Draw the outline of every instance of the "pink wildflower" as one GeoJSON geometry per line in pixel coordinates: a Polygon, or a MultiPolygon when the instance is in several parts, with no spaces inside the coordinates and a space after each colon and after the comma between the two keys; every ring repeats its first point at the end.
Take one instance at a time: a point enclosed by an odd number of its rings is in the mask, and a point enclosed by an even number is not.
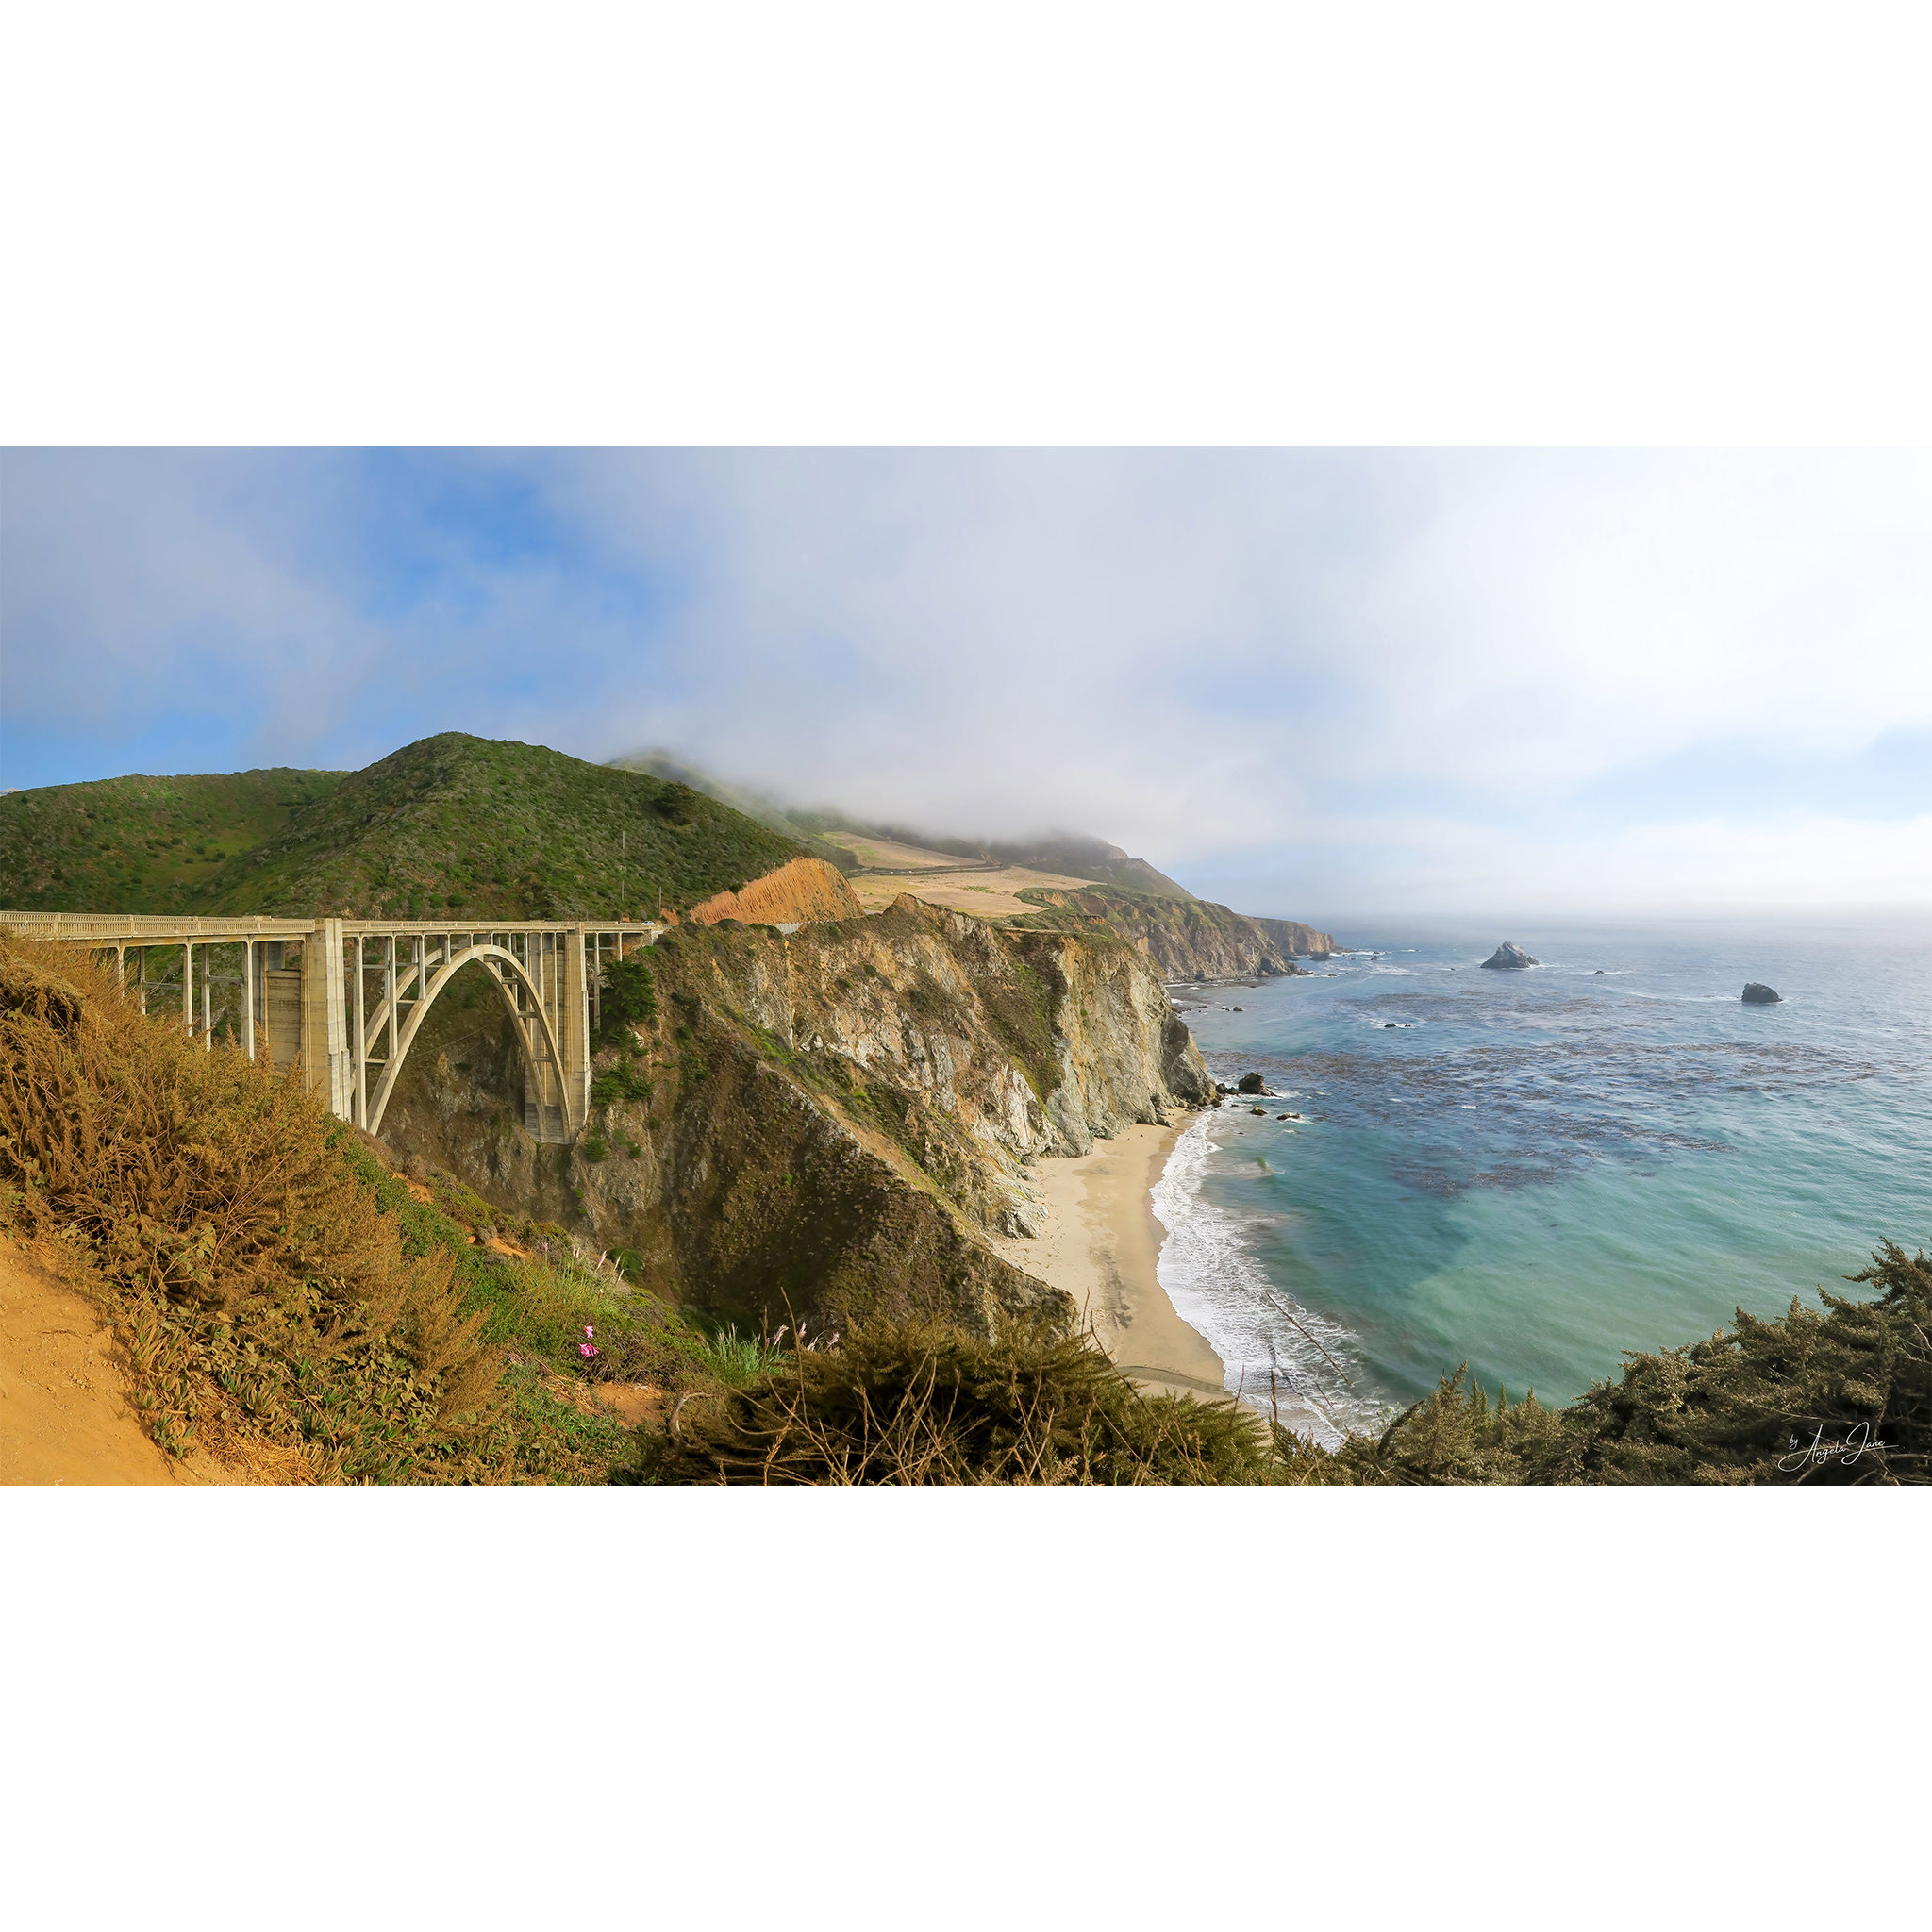
{"type": "Polygon", "coordinates": [[[593,1325],[587,1324],[584,1329],[584,1334],[587,1340],[593,1338],[594,1332],[593,1325]]]}
{"type": "Polygon", "coordinates": [[[586,1358],[595,1357],[599,1353],[599,1349],[588,1342],[580,1342],[578,1346],[580,1355],[586,1358]]]}

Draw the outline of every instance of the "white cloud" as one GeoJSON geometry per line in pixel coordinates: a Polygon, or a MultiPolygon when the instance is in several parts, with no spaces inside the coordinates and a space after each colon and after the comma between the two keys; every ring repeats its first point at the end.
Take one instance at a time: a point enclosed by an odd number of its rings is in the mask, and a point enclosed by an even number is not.
{"type": "MultiPolygon", "coordinates": [[[[1751,741],[1790,757],[1855,752],[1888,731],[1932,729],[1932,463],[1892,455],[1320,456],[909,455],[585,459],[558,486],[616,552],[644,560],[694,552],[705,563],[663,641],[686,671],[675,715],[639,691],[618,717],[637,738],[678,730],[738,775],[881,811],[996,830],[1054,820],[1094,826],[1170,858],[1324,840],[1333,795],[1372,782],[1458,809],[1542,820],[1580,783],[1709,743],[1751,741]]],[[[1830,882],[1834,871],[1806,841],[1790,848],[1789,891],[1830,882]]],[[[1408,836],[1393,820],[1361,838],[1381,848],[1408,836]]],[[[1724,803],[1715,792],[1695,812],[1706,840],[1724,803]]],[[[1887,875],[1923,890],[1924,872],[1905,861],[1887,875]]],[[[1566,860],[1554,849],[1541,858],[1550,891],[1566,860]]]]}
{"type": "Polygon", "coordinates": [[[525,738],[592,758],[662,741],[741,780],[876,815],[991,833],[1065,825],[1103,832],[1181,874],[1265,886],[1276,910],[1557,902],[1615,892],[1634,908],[1732,892],[1760,903],[1932,899],[1923,789],[1898,761],[1855,803],[1833,796],[1827,770],[1889,733],[1932,734],[1932,459],[1898,454],[852,452],[415,457],[31,454],[5,458],[5,729],[125,736],[172,709],[210,735],[206,760],[358,763],[439,728],[525,738]],[[1813,775],[1771,819],[1727,793],[1738,746],[1813,775]],[[1653,796],[1647,768],[1680,758],[1671,799],[1653,796]]]}

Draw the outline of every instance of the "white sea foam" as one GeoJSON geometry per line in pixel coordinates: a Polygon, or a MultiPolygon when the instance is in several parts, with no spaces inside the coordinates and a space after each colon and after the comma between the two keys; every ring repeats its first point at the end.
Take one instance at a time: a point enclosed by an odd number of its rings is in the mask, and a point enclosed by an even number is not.
{"type": "Polygon", "coordinates": [[[1254,1252],[1241,1218],[1204,1197],[1203,1187],[1222,1150],[1209,1133],[1217,1116],[1209,1111],[1193,1122],[1179,1138],[1153,1191],[1154,1211],[1167,1232],[1157,1267],[1159,1283],[1182,1319],[1205,1337],[1224,1363],[1226,1388],[1265,1412],[1274,1395],[1283,1425],[1333,1447],[1350,1426],[1365,1427],[1380,1411],[1361,1395],[1366,1374],[1357,1338],[1341,1324],[1302,1307],[1271,1281],[1254,1252]]]}

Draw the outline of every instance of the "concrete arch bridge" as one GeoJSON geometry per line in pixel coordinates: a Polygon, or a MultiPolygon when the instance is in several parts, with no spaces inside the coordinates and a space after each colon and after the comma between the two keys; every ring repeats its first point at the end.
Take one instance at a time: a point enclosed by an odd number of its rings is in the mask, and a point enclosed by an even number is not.
{"type": "Polygon", "coordinates": [[[477,966],[489,976],[516,1029],[525,1065],[524,1125],[541,1141],[570,1142],[583,1127],[590,1110],[591,1041],[600,1020],[605,966],[657,938],[655,923],[451,922],[208,918],[0,911],[0,925],[26,938],[81,943],[98,955],[111,954],[123,982],[138,991],[143,1011],[179,1009],[182,1025],[209,1046],[223,1031],[252,1058],[263,1052],[279,1067],[292,1067],[337,1117],[378,1131],[411,1047],[436,1000],[465,967],[477,966]]]}

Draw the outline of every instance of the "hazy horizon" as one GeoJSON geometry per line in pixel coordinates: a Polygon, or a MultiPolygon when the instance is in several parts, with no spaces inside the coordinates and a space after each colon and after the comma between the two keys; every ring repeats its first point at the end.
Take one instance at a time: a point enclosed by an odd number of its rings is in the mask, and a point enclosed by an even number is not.
{"type": "Polygon", "coordinates": [[[1900,453],[1397,452],[215,452],[9,451],[0,457],[0,786],[284,764],[354,770],[440,729],[529,741],[597,761],[658,744],[745,789],[931,831],[993,838],[1077,829],[1114,841],[1211,900],[1324,925],[1740,915],[1913,918],[1932,907],[1932,459],[1900,453]]]}

